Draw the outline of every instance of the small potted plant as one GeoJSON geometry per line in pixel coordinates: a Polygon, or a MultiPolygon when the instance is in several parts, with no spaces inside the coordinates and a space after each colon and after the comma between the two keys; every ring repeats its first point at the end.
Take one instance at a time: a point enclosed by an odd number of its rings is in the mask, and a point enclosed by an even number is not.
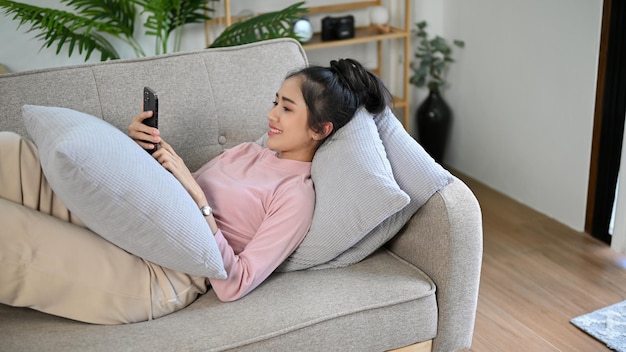
{"type": "MultiPolygon", "coordinates": [[[[441,95],[441,90],[446,84],[444,77],[449,64],[453,63],[452,54],[452,47],[444,38],[437,36],[431,39],[426,31],[427,21],[417,22],[415,33],[418,39],[418,44],[415,54],[415,61],[411,62],[412,75],[409,82],[416,87],[428,87],[429,95],[420,105],[416,113],[416,117],[418,132],[418,140],[437,162],[441,162],[444,153],[452,117],[452,113],[449,107],[441,95]]],[[[454,40],[452,44],[462,49],[466,44],[461,40],[454,40]]]]}

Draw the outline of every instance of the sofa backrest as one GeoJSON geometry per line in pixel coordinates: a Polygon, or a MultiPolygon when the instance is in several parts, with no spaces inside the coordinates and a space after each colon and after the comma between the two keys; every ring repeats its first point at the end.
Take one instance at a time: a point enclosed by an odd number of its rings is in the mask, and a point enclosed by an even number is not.
{"type": "Polygon", "coordinates": [[[306,55],[298,42],[290,38],[258,42],[242,46],[170,54],[138,59],[128,59],[0,75],[0,131],[13,131],[28,136],[21,117],[21,106],[27,104],[66,107],[102,118],[125,132],[132,118],[140,112],[143,87],[147,86],[156,91],[159,97],[159,126],[162,136],[184,159],[192,171],[225,149],[246,141],[254,141],[267,131],[267,113],[272,106],[275,95],[287,73],[307,65],[306,55]]]}

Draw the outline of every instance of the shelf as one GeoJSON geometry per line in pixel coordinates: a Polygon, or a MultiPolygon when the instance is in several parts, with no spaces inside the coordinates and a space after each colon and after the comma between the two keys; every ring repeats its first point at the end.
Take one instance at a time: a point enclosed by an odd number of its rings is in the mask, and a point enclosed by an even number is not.
{"type": "Polygon", "coordinates": [[[362,9],[374,6],[381,6],[381,0],[373,0],[371,1],[363,1],[359,2],[343,3],[332,5],[309,7],[307,14],[328,13],[346,11],[357,9],[362,9]]]}
{"type": "MultiPolygon", "coordinates": [[[[388,0],[387,5],[393,2],[404,10],[393,20],[389,32],[383,33],[375,33],[370,26],[355,28],[355,38],[327,41],[321,41],[321,33],[315,33],[311,41],[301,44],[306,51],[328,48],[332,48],[369,43],[377,43],[375,51],[377,56],[377,66],[370,69],[382,79],[382,63],[393,58],[387,53],[383,53],[382,41],[396,40],[402,42],[404,63],[398,64],[402,69],[401,80],[401,89],[389,87],[392,92],[396,90],[393,96],[394,108],[401,109],[403,113],[401,120],[404,127],[408,130],[409,112],[409,87],[410,55],[409,50],[411,34],[410,27],[411,0],[388,0]]],[[[353,2],[343,2],[339,1],[334,4],[330,5],[308,7],[308,14],[329,14],[357,10],[364,10],[370,7],[384,5],[382,0],[364,0],[353,2]]],[[[224,7],[224,15],[215,20],[207,21],[205,27],[208,47],[210,36],[209,24],[214,23],[228,27],[234,21],[230,9],[231,0],[222,0],[224,7]]]]}
{"type": "Polygon", "coordinates": [[[392,95],[394,104],[393,108],[401,108],[405,107],[407,103],[408,103],[406,99],[401,98],[395,95],[392,95]]]}
{"type": "Polygon", "coordinates": [[[370,32],[370,27],[360,27],[355,29],[355,37],[353,38],[328,41],[321,41],[321,33],[315,33],[312,39],[308,42],[303,44],[304,50],[311,50],[325,48],[354,45],[378,41],[382,40],[397,39],[403,38],[407,35],[406,31],[393,27],[392,26],[389,33],[378,34],[370,32]]]}

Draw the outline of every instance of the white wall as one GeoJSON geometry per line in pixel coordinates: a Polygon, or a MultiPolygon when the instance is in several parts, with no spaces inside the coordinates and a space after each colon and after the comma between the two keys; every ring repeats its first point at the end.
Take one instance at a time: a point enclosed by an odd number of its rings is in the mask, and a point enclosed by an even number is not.
{"type": "Polygon", "coordinates": [[[456,112],[450,148],[445,161],[451,166],[579,231],[584,229],[591,147],[602,6],[602,0],[472,0],[446,0],[443,13],[444,32],[447,37],[465,39],[467,46],[462,52],[458,51],[457,60],[449,75],[452,86],[445,94],[456,112]]]}
{"type": "MultiPolygon", "coordinates": [[[[444,94],[455,114],[450,146],[444,161],[449,165],[577,230],[584,228],[600,31],[602,0],[416,0],[412,2],[414,23],[426,18],[430,32],[466,40],[466,49],[455,51],[456,63],[452,66],[448,76],[451,86],[444,94]]],[[[77,56],[69,60],[66,55],[56,56],[50,48],[39,51],[41,43],[32,39],[33,33],[24,33],[25,28],[15,31],[17,23],[0,14],[0,61],[14,71],[79,63],[84,61],[77,56]]],[[[313,63],[325,63],[328,57],[356,56],[366,63],[376,59],[367,54],[367,49],[345,48],[329,52],[312,52],[310,56],[313,63]]],[[[201,25],[187,31],[183,50],[203,49],[205,36],[201,25]]],[[[413,90],[411,111],[415,111],[426,92],[413,90]]],[[[48,0],[30,0],[29,3],[52,6],[59,2],[48,0]]],[[[334,2],[330,0],[308,0],[308,6],[334,2]]],[[[260,3],[248,0],[249,7],[262,6],[258,11],[267,11],[260,3]]],[[[143,38],[144,47],[150,47],[150,38],[143,38]]],[[[285,1],[271,6],[286,5],[294,1],[285,1]]],[[[123,56],[132,57],[132,52],[128,49],[123,56]]]]}

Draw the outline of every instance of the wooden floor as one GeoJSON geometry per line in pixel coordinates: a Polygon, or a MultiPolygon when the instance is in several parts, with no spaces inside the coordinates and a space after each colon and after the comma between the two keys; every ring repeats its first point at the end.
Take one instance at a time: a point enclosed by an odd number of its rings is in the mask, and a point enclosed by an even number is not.
{"type": "Polygon", "coordinates": [[[484,255],[475,331],[471,351],[479,352],[500,351],[612,351],[601,343],[583,332],[569,322],[572,318],[626,299],[626,256],[616,254],[605,244],[585,234],[577,232],[491,189],[460,174],[456,173],[475,193],[483,210],[484,241],[484,255]]]}

